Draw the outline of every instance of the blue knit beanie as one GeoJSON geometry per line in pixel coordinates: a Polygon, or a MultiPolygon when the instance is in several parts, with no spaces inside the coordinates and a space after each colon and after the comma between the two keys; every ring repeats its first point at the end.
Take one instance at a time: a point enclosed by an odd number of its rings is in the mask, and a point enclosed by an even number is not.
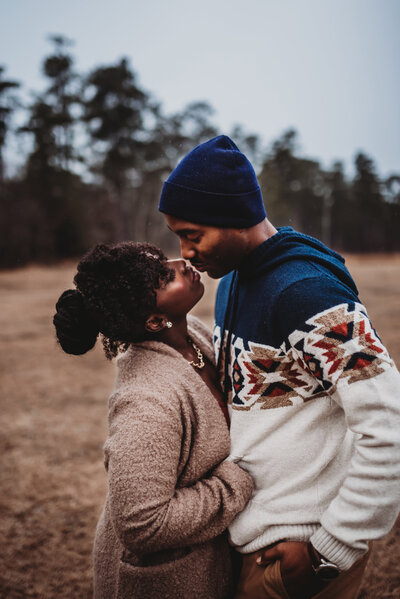
{"type": "Polygon", "coordinates": [[[221,135],[199,145],[186,155],[173,171],[163,186],[159,206],[161,212],[187,221],[210,226],[234,228],[249,228],[261,222],[266,216],[261,193],[254,170],[250,162],[229,137],[221,135]]]}

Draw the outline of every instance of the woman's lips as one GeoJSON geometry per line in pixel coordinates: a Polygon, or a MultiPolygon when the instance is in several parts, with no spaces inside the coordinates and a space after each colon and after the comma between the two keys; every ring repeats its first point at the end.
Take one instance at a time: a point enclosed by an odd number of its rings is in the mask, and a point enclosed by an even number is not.
{"type": "Polygon", "coordinates": [[[187,270],[190,271],[191,277],[191,282],[194,283],[199,281],[200,280],[200,276],[198,272],[196,272],[193,268],[189,267],[187,267],[187,270]]]}

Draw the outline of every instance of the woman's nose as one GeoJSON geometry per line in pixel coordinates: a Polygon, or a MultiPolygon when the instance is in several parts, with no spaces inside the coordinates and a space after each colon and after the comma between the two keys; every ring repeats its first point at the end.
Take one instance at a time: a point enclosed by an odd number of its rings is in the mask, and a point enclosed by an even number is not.
{"type": "Polygon", "coordinates": [[[184,259],[171,259],[173,260],[168,260],[168,262],[169,266],[174,268],[179,272],[184,273],[187,267],[186,263],[184,259]]]}

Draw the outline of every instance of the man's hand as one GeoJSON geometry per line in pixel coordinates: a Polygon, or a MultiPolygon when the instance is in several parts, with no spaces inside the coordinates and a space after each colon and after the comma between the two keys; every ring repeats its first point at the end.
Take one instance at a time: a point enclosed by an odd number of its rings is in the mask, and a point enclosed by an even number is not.
{"type": "Polygon", "coordinates": [[[281,542],[271,548],[265,550],[257,560],[258,565],[265,566],[272,562],[280,560],[282,580],[288,594],[291,599],[309,599],[319,592],[327,584],[317,579],[313,570],[306,542],[281,542]]]}

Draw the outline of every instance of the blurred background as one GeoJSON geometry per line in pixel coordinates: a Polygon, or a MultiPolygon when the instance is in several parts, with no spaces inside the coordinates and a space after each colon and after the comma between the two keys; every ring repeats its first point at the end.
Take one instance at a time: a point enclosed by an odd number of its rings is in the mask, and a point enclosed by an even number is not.
{"type": "Polygon", "coordinates": [[[95,242],[128,239],[156,241],[168,249],[172,242],[157,208],[161,184],[182,156],[195,145],[219,133],[228,133],[256,166],[269,218],[277,225],[287,224],[320,238],[337,249],[354,252],[392,252],[400,249],[400,114],[399,107],[400,3],[396,0],[325,0],[283,1],[251,0],[247,3],[205,0],[200,4],[180,0],[139,2],[98,0],[70,1],[67,5],[51,0],[3,0],[0,6],[0,191],[1,195],[0,266],[18,266],[33,261],[47,262],[77,256],[95,242]]]}
{"type": "MultiPolygon", "coordinates": [[[[2,483],[0,494],[0,597],[82,598],[91,596],[91,545],[106,491],[106,479],[102,461],[102,445],[106,436],[107,397],[113,387],[114,365],[106,361],[99,346],[83,357],[64,356],[56,344],[52,327],[53,307],[61,291],[71,286],[78,257],[95,242],[127,239],[152,241],[174,256],[179,249],[157,209],[161,185],[180,159],[197,144],[221,133],[230,135],[256,168],[269,219],[276,225],[288,225],[315,236],[345,255],[373,322],[395,360],[400,361],[400,101],[400,2],[396,0],[203,0],[200,4],[185,0],[92,0],[63,2],[51,0],[1,0],[0,9],[0,381],[2,420],[0,439],[2,483]]],[[[385,540],[377,542],[360,599],[400,597],[400,529],[398,524],[385,540]]],[[[207,291],[196,312],[211,326],[216,282],[206,281],[207,291]]]]}

